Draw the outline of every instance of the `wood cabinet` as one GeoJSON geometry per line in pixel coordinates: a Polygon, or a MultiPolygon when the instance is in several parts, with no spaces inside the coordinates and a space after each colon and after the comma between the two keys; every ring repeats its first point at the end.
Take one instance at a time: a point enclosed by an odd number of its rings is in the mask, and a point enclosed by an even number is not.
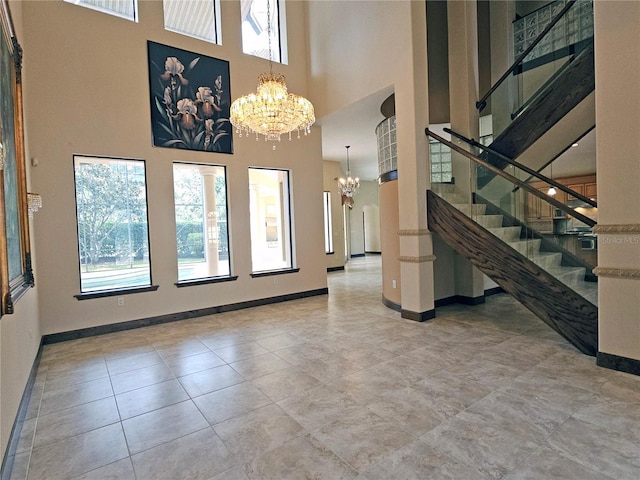
{"type": "Polygon", "coordinates": [[[584,188],[584,195],[591,199],[597,199],[597,183],[593,182],[594,183],[585,183],[584,188]]]}
{"type": "MultiPolygon", "coordinates": [[[[567,187],[581,195],[584,195],[585,188],[585,184],[583,183],[580,183],[576,184],[568,184],[567,187]]],[[[570,194],[567,194],[567,200],[577,200],[577,197],[574,196],[570,194]]]]}
{"type": "MultiPolygon", "coordinates": [[[[531,194],[527,194],[526,210],[525,215],[528,223],[534,223],[546,227],[547,221],[550,225],[553,219],[564,218],[567,216],[564,212],[560,212],[549,203],[531,194]]],[[[595,175],[587,175],[585,176],[562,178],[554,179],[559,183],[582,195],[595,199],[597,198],[597,184],[595,175]]],[[[565,204],[571,200],[577,200],[574,196],[566,193],[556,188],[557,192],[554,198],[561,203],[565,204]]],[[[546,195],[550,186],[543,182],[531,182],[530,185],[534,187],[546,195]]]]}

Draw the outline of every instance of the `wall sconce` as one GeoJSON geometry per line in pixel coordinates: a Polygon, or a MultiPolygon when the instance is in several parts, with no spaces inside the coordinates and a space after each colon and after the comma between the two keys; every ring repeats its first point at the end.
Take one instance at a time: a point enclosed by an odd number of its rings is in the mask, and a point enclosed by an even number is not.
{"type": "Polygon", "coordinates": [[[29,218],[33,218],[33,213],[37,211],[42,207],[42,198],[40,194],[32,193],[27,193],[28,213],[29,218]]]}

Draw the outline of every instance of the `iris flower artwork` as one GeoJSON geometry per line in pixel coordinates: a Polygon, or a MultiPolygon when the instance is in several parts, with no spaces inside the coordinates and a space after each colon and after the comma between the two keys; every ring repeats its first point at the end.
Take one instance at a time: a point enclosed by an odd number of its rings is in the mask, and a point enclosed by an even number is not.
{"type": "Polygon", "coordinates": [[[229,110],[231,101],[229,67],[229,62],[149,41],[148,46],[149,75],[151,106],[152,137],[154,146],[161,147],[224,153],[233,153],[232,128],[229,118],[229,110]]]}

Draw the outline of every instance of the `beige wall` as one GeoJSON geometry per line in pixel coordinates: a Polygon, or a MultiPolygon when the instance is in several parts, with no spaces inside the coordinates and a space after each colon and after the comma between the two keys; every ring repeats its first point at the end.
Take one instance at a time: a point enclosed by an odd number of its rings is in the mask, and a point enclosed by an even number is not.
{"type": "MultiPolygon", "coordinates": [[[[398,134],[399,229],[411,233],[400,240],[400,255],[409,260],[400,266],[405,290],[401,291],[403,308],[409,312],[422,313],[433,309],[433,289],[432,246],[430,236],[426,228],[426,191],[428,187],[427,142],[424,129],[429,123],[428,115],[426,6],[424,2],[406,1],[309,1],[308,6],[309,29],[310,81],[310,96],[325,100],[318,110],[321,116],[335,112],[365,97],[390,86],[394,87],[398,134]]],[[[383,263],[385,254],[383,242],[383,263]]]]}
{"type": "MultiPolygon", "coordinates": [[[[14,421],[26,383],[39,347],[41,335],[40,331],[38,305],[37,301],[39,280],[37,278],[35,287],[25,293],[15,304],[15,314],[3,316],[0,322],[0,456],[4,454],[14,421]]],[[[19,42],[23,45],[24,36],[22,2],[9,2],[15,29],[19,42]]],[[[37,233],[34,224],[30,221],[32,242],[37,233]]],[[[37,270],[37,261],[36,254],[32,250],[32,260],[37,270]]],[[[29,151],[29,145],[27,144],[27,158],[29,151]]],[[[26,168],[29,169],[29,161],[26,168]]]]}
{"type": "MultiPolygon", "coordinates": [[[[316,127],[310,136],[290,142],[284,140],[274,152],[269,144],[235,136],[233,156],[151,147],[147,53],[147,39],[230,61],[232,99],[255,90],[257,75],[268,68],[268,61],[241,54],[239,2],[222,1],[223,46],[218,46],[163,30],[162,2],[140,0],[138,24],[63,2],[35,1],[24,3],[26,124],[29,131],[30,155],[40,160],[32,173],[33,188],[42,195],[45,208],[35,217],[35,247],[40,257],[36,277],[39,287],[42,332],[47,334],[327,287],[323,244],[321,133],[316,127]],[[160,286],[158,291],[125,296],[125,306],[118,308],[115,297],[78,301],[73,296],[79,293],[78,263],[72,154],[97,155],[146,159],[149,223],[153,283],[160,286]],[[227,165],[232,265],[232,273],[239,276],[238,281],[176,289],[177,264],[172,186],[172,163],[176,160],[227,165]],[[295,258],[299,273],[280,277],[276,286],[272,277],[251,279],[248,166],[258,166],[290,169],[293,195],[295,258]]],[[[276,70],[285,74],[291,91],[306,96],[306,42],[289,41],[289,66],[276,65],[276,70]]],[[[290,39],[305,38],[304,2],[287,3],[288,33],[290,39]]]]}
{"type": "Polygon", "coordinates": [[[332,161],[323,161],[323,185],[324,191],[329,191],[331,195],[332,228],[334,253],[326,255],[326,268],[335,268],[344,267],[345,261],[344,234],[344,223],[343,210],[340,193],[338,191],[336,178],[344,177],[344,173],[341,168],[340,162],[332,161]]]}
{"type": "MultiPolygon", "coordinates": [[[[596,1],[594,9],[595,33],[597,173],[598,177],[598,226],[619,225],[628,230],[608,234],[601,231],[598,237],[598,268],[603,269],[623,269],[637,276],[640,272],[640,36],[640,2],[596,1]]],[[[640,361],[640,279],[603,275],[599,276],[599,351],[640,361]]]]}
{"type": "Polygon", "coordinates": [[[394,84],[401,73],[397,66],[410,55],[399,32],[406,32],[409,24],[409,8],[411,1],[354,1],[312,0],[307,3],[309,26],[309,36],[310,94],[313,98],[322,99],[316,110],[318,117],[322,117],[394,84]]]}
{"type": "Polygon", "coordinates": [[[390,181],[382,184],[379,191],[380,199],[380,210],[381,234],[382,264],[382,294],[384,298],[398,305],[401,305],[401,271],[399,259],[400,251],[400,240],[398,235],[399,225],[398,192],[398,181],[390,181]],[[395,280],[395,289],[393,284],[395,280]]]}
{"type": "Polygon", "coordinates": [[[378,197],[378,183],[373,181],[361,181],[359,192],[354,197],[354,203],[353,208],[349,211],[350,223],[351,255],[360,255],[365,253],[365,236],[363,218],[365,206],[378,206],[379,202],[378,197]]]}

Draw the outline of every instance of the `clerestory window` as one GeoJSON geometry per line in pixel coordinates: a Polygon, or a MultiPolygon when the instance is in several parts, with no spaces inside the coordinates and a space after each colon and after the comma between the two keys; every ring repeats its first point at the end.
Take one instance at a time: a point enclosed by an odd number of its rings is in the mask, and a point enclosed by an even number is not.
{"type": "Polygon", "coordinates": [[[222,44],[221,37],[220,0],[163,0],[164,19],[165,29],[170,31],[189,36],[220,45],[222,44]]]}
{"type": "Polygon", "coordinates": [[[137,22],[137,0],[63,0],[69,3],[89,8],[98,11],[116,16],[132,21],[137,22]]]}
{"type": "Polygon", "coordinates": [[[287,63],[285,5],[284,0],[241,0],[242,38],[243,52],[249,54],[269,60],[269,44],[271,39],[271,60],[278,63],[287,63]],[[269,38],[269,29],[271,34],[269,38]]]}

